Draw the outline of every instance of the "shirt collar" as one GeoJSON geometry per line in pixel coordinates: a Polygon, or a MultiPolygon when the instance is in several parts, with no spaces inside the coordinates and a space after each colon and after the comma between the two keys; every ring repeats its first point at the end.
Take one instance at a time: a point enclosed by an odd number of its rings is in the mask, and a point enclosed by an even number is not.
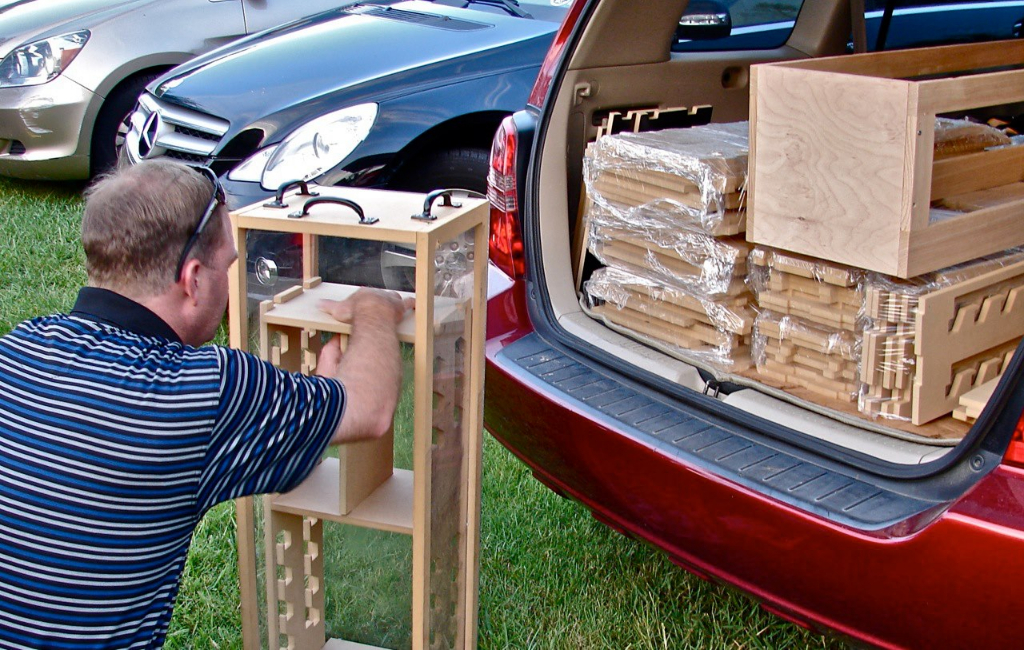
{"type": "Polygon", "coordinates": [[[148,308],[130,299],[110,290],[93,287],[82,287],[79,292],[74,308],[71,315],[93,320],[144,336],[163,338],[173,342],[182,342],[179,336],[167,323],[148,308]]]}

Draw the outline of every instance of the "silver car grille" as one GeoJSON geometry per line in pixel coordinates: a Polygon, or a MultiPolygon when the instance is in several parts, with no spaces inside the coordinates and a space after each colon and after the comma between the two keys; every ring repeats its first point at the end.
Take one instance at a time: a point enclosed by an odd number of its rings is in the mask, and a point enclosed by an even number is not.
{"type": "Polygon", "coordinates": [[[124,141],[125,153],[133,164],[143,160],[165,157],[191,163],[206,163],[217,148],[229,127],[226,120],[164,102],[147,93],[140,97],[139,103],[129,119],[130,125],[124,141]]]}

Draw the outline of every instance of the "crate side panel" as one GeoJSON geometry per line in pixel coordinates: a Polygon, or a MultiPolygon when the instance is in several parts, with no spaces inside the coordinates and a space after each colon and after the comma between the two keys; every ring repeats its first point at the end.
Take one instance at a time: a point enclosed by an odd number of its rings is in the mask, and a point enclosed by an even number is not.
{"type": "Polygon", "coordinates": [[[753,186],[754,226],[748,229],[748,240],[856,266],[891,273],[893,260],[898,259],[902,207],[907,189],[906,172],[908,89],[905,82],[766,66],[758,68],[756,122],[752,128],[755,154],[751,161],[751,175],[757,179],[753,186]]]}

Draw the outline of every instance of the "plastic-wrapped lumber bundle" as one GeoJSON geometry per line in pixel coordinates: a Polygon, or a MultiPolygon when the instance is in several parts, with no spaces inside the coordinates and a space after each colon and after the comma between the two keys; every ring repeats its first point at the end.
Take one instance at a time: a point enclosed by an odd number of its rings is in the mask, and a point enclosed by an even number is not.
{"type": "Polygon", "coordinates": [[[863,272],[843,265],[762,247],[755,247],[749,255],[750,283],[756,295],[759,308],[772,310],[785,315],[798,316],[816,324],[853,331],[858,330],[858,322],[862,314],[864,298],[861,283],[863,272]]]}
{"type": "Polygon", "coordinates": [[[700,297],[680,287],[615,267],[597,269],[585,285],[592,313],[638,337],[645,339],[677,357],[733,372],[740,372],[750,367],[750,337],[754,314],[747,295],[721,296],[714,300],[700,297]]]}
{"type": "Polygon", "coordinates": [[[633,228],[628,228],[614,220],[604,220],[601,208],[594,208],[590,249],[600,262],[608,266],[615,266],[680,288],[702,298],[737,296],[748,292],[745,280],[747,271],[746,262],[751,246],[741,237],[716,237],[689,227],[649,229],[640,224],[633,228]]]}
{"type": "Polygon", "coordinates": [[[752,299],[746,284],[746,259],[751,246],[742,238],[744,192],[748,138],[746,122],[639,133],[626,133],[603,137],[589,147],[583,167],[588,195],[586,219],[589,251],[606,267],[593,276],[584,287],[593,308],[591,313],[639,338],[687,359],[699,361],[733,373],[749,367],[749,338],[752,313],[748,306],[752,299]],[[738,316],[739,326],[732,317],[720,318],[723,312],[738,316]]]}
{"type": "Polygon", "coordinates": [[[754,330],[754,359],[760,374],[780,387],[800,386],[819,396],[848,403],[856,401],[859,392],[860,330],[863,310],[862,272],[846,266],[757,246],[749,256],[749,281],[757,297],[758,318],[754,330]]]}
{"type": "Polygon", "coordinates": [[[863,384],[859,400],[859,410],[866,415],[923,424],[958,410],[961,399],[973,390],[1001,375],[1024,333],[1024,250],[1014,249],[1003,254],[979,259],[909,280],[900,280],[877,274],[870,274],[865,281],[865,312],[868,323],[863,335],[863,384]]]}
{"type": "Polygon", "coordinates": [[[676,228],[683,224],[713,235],[737,234],[745,229],[744,203],[749,145],[749,125],[746,121],[640,133],[627,133],[602,137],[589,146],[584,162],[584,178],[589,201],[626,227],[640,226],[644,229],[676,228]]]}
{"type": "Polygon", "coordinates": [[[781,388],[798,386],[827,399],[850,403],[856,401],[860,385],[859,377],[860,341],[852,331],[819,325],[799,317],[764,311],[757,316],[753,331],[753,356],[759,375],[781,388]]]}

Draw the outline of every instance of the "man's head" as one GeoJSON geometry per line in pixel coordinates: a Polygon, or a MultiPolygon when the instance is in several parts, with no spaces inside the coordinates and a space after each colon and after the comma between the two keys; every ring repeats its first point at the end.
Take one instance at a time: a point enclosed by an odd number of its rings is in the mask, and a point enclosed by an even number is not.
{"type": "Polygon", "coordinates": [[[199,344],[211,339],[223,315],[227,299],[227,270],[236,255],[221,194],[213,176],[183,165],[167,161],[146,161],[138,165],[118,170],[100,179],[87,191],[82,226],[82,240],[86,255],[86,267],[90,285],[112,290],[142,303],[157,311],[179,334],[186,343],[199,344]]]}
{"type": "MultiPolygon", "coordinates": [[[[215,194],[211,180],[197,170],[170,161],[146,161],[139,165],[122,169],[103,177],[87,190],[82,226],[82,240],[86,255],[86,266],[90,284],[130,293],[160,294],[180,278],[174,275],[181,254],[215,194]]],[[[188,255],[208,263],[224,234],[215,220],[205,225],[188,255]]]]}

